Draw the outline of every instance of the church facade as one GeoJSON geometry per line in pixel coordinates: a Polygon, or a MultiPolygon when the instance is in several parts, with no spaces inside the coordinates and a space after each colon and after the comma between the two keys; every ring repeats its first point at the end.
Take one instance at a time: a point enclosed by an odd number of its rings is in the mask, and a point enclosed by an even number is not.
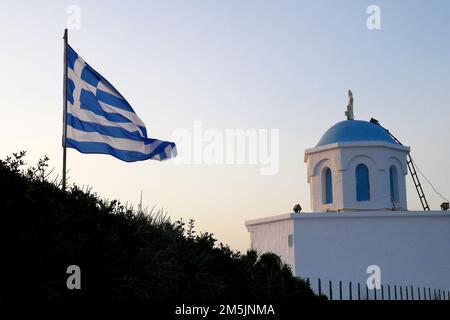
{"type": "Polygon", "coordinates": [[[339,122],[326,131],[316,146],[305,151],[305,162],[307,166],[307,181],[310,186],[312,213],[291,213],[247,221],[246,226],[250,233],[251,247],[260,253],[273,252],[281,256],[282,260],[290,265],[295,275],[310,279],[313,288],[317,289],[317,281],[338,283],[339,281],[366,284],[368,266],[379,266],[382,284],[389,285],[439,288],[446,291],[450,290],[450,215],[444,211],[408,211],[405,180],[408,173],[407,156],[411,148],[398,144],[385,129],[375,123],[353,119],[352,105],[347,114],[347,120],[339,122]]]}

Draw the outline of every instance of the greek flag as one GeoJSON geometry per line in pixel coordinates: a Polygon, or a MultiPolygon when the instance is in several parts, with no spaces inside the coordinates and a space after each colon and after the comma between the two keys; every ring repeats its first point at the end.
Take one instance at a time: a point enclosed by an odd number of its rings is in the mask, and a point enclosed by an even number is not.
{"type": "Polygon", "coordinates": [[[175,143],[148,138],[145,125],[122,95],[104,78],[83,60],[71,47],[67,44],[67,125],[66,146],[77,150],[82,153],[108,154],[124,161],[130,162],[150,159],[163,160],[176,156],[176,148],[175,143]]]}

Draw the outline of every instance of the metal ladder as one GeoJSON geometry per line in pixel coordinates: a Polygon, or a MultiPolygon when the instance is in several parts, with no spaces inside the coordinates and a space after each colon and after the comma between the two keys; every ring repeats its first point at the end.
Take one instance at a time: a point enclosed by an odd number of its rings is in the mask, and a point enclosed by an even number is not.
{"type": "MultiPolygon", "coordinates": [[[[427,201],[422,187],[413,162],[413,161],[409,151],[407,154],[407,162],[408,168],[412,178],[418,195],[424,211],[426,210],[430,211],[430,208],[427,201]]],[[[371,123],[379,125],[382,128],[394,139],[394,141],[403,146],[403,144],[387,129],[380,125],[378,121],[372,118],[370,121],[371,123]]]]}

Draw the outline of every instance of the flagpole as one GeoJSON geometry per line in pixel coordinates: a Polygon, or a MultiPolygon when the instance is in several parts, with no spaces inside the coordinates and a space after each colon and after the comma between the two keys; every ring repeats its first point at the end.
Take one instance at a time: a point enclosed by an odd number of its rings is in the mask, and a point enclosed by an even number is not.
{"type": "Polygon", "coordinates": [[[68,36],[68,32],[67,27],[64,32],[64,69],[63,92],[63,100],[64,98],[63,105],[63,160],[62,183],[62,190],[66,190],[66,148],[67,126],[67,68],[68,70],[67,63],[67,54],[68,36]]]}

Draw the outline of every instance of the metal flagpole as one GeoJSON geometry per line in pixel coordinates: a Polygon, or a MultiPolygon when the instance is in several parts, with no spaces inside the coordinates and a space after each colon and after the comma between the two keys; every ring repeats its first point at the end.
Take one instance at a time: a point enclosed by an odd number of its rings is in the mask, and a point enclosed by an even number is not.
{"type": "Polygon", "coordinates": [[[62,184],[62,190],[66,190],[66,147],[67,125],[67,68],[68,70],[67,63],[67,54],[68,36],[68,32],[67,27],[64,32],[64,69],[63,92],[63,114],[64,112],[63,119],[63,161],[62,184]]]}

